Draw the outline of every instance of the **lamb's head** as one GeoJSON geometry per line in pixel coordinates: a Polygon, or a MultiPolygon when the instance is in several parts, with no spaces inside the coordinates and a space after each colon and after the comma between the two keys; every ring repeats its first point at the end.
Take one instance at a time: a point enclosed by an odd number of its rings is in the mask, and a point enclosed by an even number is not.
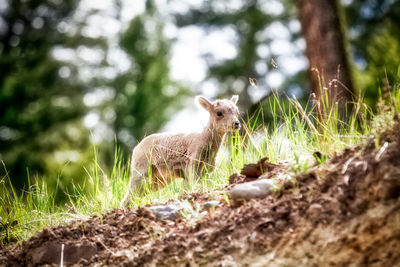
{"type": "Polygon", "coordinates": [[[230,100],[226,99],[218,100],[211,102],[207,99],[205,97],[199,96],[196,97],[197,102],[205,109],[209,112],[210,116],[210,126],[216,131],[221,134],[224,134],[229,131],[233,132],[239,129],[241,125],[238,118],[239,114],[239,110],[236,104],[238,100],[238,96],[234,95],[230,100]]]}

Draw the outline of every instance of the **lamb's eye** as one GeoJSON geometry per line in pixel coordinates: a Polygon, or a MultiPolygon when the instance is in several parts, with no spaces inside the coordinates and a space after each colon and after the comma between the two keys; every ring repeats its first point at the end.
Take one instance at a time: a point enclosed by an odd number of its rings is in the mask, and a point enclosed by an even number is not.
{"type": "Polygon", "coordinates": [[[216,113],[218,117],[224,116],[222,115],[224,114],[220,111],[219,111],[216,113]]]}

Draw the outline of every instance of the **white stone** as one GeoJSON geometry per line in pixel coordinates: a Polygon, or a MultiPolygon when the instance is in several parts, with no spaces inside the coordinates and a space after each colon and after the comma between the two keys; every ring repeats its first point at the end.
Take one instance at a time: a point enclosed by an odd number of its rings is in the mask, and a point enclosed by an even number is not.
{"type": "Polygon", "coordinates": [[[269,195],[273,192],[277,190],[279,190],[279,186],[277,186],[273,180],[261,179],[262,180],[258,180],[240,184],[235,185],[229,192],[230,197],[236,200],[241,200],[239,199],[248,200],[255,198],[263,198],[269,195]]]}

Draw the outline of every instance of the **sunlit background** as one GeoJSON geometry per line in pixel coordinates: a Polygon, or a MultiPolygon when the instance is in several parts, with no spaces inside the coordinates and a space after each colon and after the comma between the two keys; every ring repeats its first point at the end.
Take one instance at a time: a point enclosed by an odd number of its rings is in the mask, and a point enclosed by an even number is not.
{"type": "MultiPolygon", "coordinates": [[[[298,18],[297,1],[285,0],[217,0],[213,1],[187,0],[39,0],[0,0],[0,145],[0,177],[10,176],[18,189],[26,186],[28,179],[39,177],[50,182],[78,180],[85,176],[85,166],[92,162],[96,152],[105,168],[112,166],[115,149],[120,149],[126,160],[137,141],[149,134],[159,131],[199,131],[207,123],[208,115],[193,103],[194,96],[200,94],[213,99],[239,94],[239,103],[244,119],[250,117],[261,100],[265,100],[272,89],[281,95],[307,101],[311,92],[307,76],[308,60],[304,53],[306,45],[298,18]],[[257,82],[250,85],[249,78],[257,82]]],[[[383,77],[393,81],[400,61],[399,2],[390,0],[376,1],[347,0],[341,2],[346,37],[356,89],[373,108],[383,77]]],[[[263,101],[264,109],[268,109],[267,101],[263,101]]],[[[266,114],[264,124],[270,118],[266,114]]]]}
{"type": "MultiPolygon", "coordinates": [[[[238,43],[239,37],[237,31],[239,25],[229,24],[218,27],[204,27],[200,25],[192,24],[182,27],[176,25],[175,15],[185,15],[193,9],[201,9],[203,1],[154,1],[158,13],[156,18],[146,20],[144,24],[145,30],[149,35],[156,31],[157,23],[162,23],[162,33],[166,39],[172,41],[169,53],[168,65],[171,79],[184,85],[194,94],[201,94],[212,99],[220,97],[219,82],[207,76],[209,67],[230,60],[234,60],[238,55],[238,43]]],[[[89,0],[80,2],[73,20],[69,23],[62,24],[66,31],[77,31],[77,23],[87,22],[82,31],[82,35],[89,38],[106,38],[108,43],[108,51],[84,47],[79,47],[77,51],[60,47],[54,49],[53,54],[56,59],[75,63],[81,60],[80,65],[81,72],[79,78],[84,81],[97,74],[114,80],[118,74],[128,71],[132,66],[131,60],[118,43],[121,31],[126,31],[132,19],[145,13],[145,1],[103,1],[99,3],[89,0]],[[105,59],[110,66],[94,72],[93,66],[98,66],[105,59]]],[[[255,103],[272,88],[280,88],[286,76],[292,76],[306,69],[307,61],[303,54],[305,44],[302,38],[291,42],[291,35],[300,33],[300,22],[294,17],[287,24],[277,21],[272,23],[256,34],[256,39],[259,44],[256,48],[257,60],[254,67],[256,72],[251,76],[259,76],[260,87],[249,87],[248,92],[251,102],[255,103]]],[[[207,113],[199,111],[193,104],[191,99],[183,99],[184,103],[183,109],[172,115],[162,129],[168,131],[186,131],[201,130],[207,119],[207,113]]],[[[106,125],[101,125],[100,115],[95,112],[89,112],[84,119],[85,126],[92,129],[94,141],[98,142],[105,138],[114,139],[114,134],[110,128],[106,137],[105,133],[106,125]]],[[[84,103],[88,106],[95,106],[113,97],[112,89],[98,88],[84,96],[84,103]]],[[[281,16],[284,12],[284,4],[276,0],[270,0],[259,4],[259,8],[267,15],[274,16],[281,16]]],[[[234,12],[244,7],[244,1],[234,1],[209,3],[216,12],[234,12]]],[[[246,77],[241,76],[232,81],[233,93],[241,93],[247,85],[246,77]]],[[[299,97],[302,93],[300,88],[295,86],[288,92],[299,97]]],[[[70,72],[66,67],[60,70],[60,77],[68,78],[70,72]]],[[[123,133],[118,138],[127,139],[123,133]]],[[[132,145],[136,142],[131,139],[132,145]]]]}

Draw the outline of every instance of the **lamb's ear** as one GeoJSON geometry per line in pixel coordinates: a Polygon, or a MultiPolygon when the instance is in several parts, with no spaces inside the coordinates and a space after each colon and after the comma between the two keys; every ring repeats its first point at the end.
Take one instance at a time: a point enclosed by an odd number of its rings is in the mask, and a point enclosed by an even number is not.
{"type": "Polygon", "coordinates": [[[213,106],[211,102],[209,100],[202,96],[196,96],[196,100],[195,101],[199,104],[205,109],[209,111],[211,111],[213,106]]]}
{"type": "Polygon", "coordinates": [[[239,96],[238,95],[234,95],[231,97],[231,101],[235,104],[236,104],[239,98],[239,96]]]}

